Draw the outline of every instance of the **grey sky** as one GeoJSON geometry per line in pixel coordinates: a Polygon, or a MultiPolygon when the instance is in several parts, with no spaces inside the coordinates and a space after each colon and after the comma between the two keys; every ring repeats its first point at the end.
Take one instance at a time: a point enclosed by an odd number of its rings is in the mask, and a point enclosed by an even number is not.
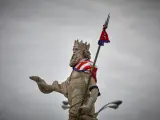
{"type": "Polygon", "coordinates": [[[69,61],[72,54],[72,47],[75,39],[81,39],[90,43],[91,45],[92,61],[97,49],[97,42],[105,19],[110,11],[111,17],[109,25],[108,32],[111,42],[110,44],[106,44],[101,49],[97,63],[98,69],[98,84],[102,95],[98,99],[96,103],[96,109],[98,109],[104,104],[113,100],[122,99],[124,102],[118,110],[107,110],[101,113],[98,118],[101,120],[159,120],[160,116],[160,104],[157,102],[160,101],[160,83],[159,81],[160,77],[159,73],[160,69],[160,40],[159,42],[160,34],[159,35],[160,27],[160,2],[154,0],[150,1],[144,0],[90,0],[18,0],[1,0],[0,3],[0,96],[0,120],[50,120],[67,119],[68,112],[61,109],[61,101],[66,99],[61,94],[54,93],[47,95],[40,93],[35,83],[27,78],[31,75],[38,75],[46,80],[50,85],[55,79],[60,82],[64,80],[69,76],[71,69],[69,66],[69,61]]]}

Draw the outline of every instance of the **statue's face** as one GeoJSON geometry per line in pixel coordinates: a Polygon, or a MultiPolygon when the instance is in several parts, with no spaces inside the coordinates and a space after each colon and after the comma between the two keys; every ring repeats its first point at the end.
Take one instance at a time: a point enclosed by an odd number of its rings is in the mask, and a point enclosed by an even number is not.
{"type": "Polygon", "coordinates": [[[83,59],[83,51],[77,47],[75,45],[73,48],[73,54],[70,61],[70,67],[72,67],[76,65],[79,61],[83,59]]]}

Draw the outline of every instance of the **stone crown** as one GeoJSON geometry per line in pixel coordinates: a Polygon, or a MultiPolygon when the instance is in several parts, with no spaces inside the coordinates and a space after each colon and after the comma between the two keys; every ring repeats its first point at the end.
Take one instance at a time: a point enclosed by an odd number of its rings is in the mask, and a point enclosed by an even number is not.
{"type": "Polygon", "coordinates": [[[75,40],[74,45],[73,47],[77,47],[76,48],[89,50],[90,46],[91,45],[86,43],[88,42],[83,43],[82,39],[81,41],[77,40],[75,40]]]}

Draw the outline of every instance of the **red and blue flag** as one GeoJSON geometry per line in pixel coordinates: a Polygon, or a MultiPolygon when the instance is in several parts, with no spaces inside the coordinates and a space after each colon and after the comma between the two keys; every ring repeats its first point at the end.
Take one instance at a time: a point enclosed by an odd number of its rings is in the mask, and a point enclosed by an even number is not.
{"type": "Polygon", "coordinates": [[[109,43],[110,41],[108,35],[107,31],[106,33],[106,27],[107,29],[106,25],[103,25],[103,29],[101,33],[100,39],[99,39],[98,43],[100,46],[104,46],[104,43],[109,43]]]}

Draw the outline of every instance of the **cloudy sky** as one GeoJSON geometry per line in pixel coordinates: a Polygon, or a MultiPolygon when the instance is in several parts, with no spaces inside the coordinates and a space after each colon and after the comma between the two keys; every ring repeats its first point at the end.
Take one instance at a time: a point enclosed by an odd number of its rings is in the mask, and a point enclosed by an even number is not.
{"type": "Polygon", "coordinates": [[[38,89],[36,84],[27,77],[33,75],[38,75],[46,80],[50,85],[55,79],[60,82],[64,80],[69,76],[71,69],[69,66],[69,61],[72,54],[72,48],[74,40],[77,39],[83,40],[89,42],[91,45],[92,60],[93,60],[98,46],[97,43],[104,21],[107,17],[108,13],[111,13],[111,17],[109,25],[108,32],[111,42],[110,44],[105,44],[105,46],[101,48],[97,63],[99,69],[97,74],[99,87],[101,92],[101,97],[99,97],[96,103],[96,109],[98,110],[101,106],[110,101],[119,99],[123,101],[122,106],[117,110],[108,109],[99,114],[99,120],[159,120],[160,116],[160,105],[158,101],[160,101],[160,73],[159,75],[160,67],[160,39],[159,30],[160,32],[160,2],[154,0],[150,1],[144,0],[74,0],[0,0],[0,120],[59,120],[57,119],[68,120],[68,111],[61,110],[61,101],[66,99],[62,95],[55,93],[44,95],[38,89]]]}

